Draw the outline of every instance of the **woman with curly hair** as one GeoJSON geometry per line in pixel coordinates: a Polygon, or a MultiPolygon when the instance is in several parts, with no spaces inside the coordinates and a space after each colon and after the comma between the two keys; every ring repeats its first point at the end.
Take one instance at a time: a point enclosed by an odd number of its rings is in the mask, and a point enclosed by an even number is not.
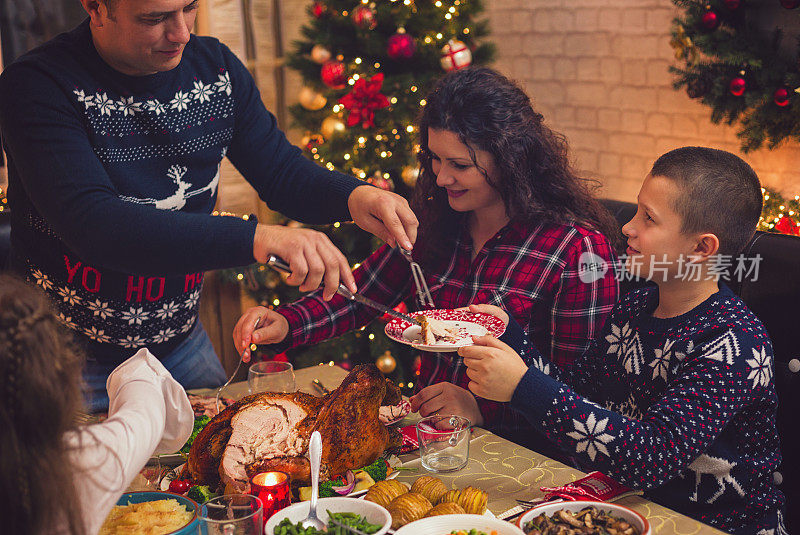
{"type": "Polygon", "coordinates": [[[109,416],[103,423],[81,426],[76,418],[83,408],[81,371],[86,358],[74,346],[66,328],[60,322],[43,293],[17,278],[0,274],[0,453],[0,514],[4,532],[19,535],[54,533],[77,535],[96,533],[112,507],[153,453],[175,451],[185,443],[193,428],[193,412],[183,389],[145,348],[118,367],[109,377],[108,390],[111,401],[109,416]]]}
{"type": "MultiPolygon", "coordinates": [[[[427,97],[419,119],[421,171],[411,204],[420,221],[420,234],[412,254],[422,265],[436,308],[450,309],[481,304],[500,305],[524,326],[532,344],[542,344],[555,365],[569,366],[587,347],[616,301],[619,288],[612,268],[615,256],[610,240],[617,240],[616,222],[592,195],[586,182],[575,175],[568,162],[565,138],[551,131],[532,107],[529,97],[514,83],[492,69],[472,67],[445,75],[427,97]]],[[[273,311],[256,306],[244,314],[234,330],[234,342],[244,352],[250,343],[272,343],[277,350],[320,342],[365,325],[378,315],[375,311],[337,296],[326,303],[318,291],[273,311]],[[256,316],[262,316],[262,327],[253,333],[251,327],[256,316]]],[[[532,444],[529,426],[503,404],[481,399],[468,392],[466,369],[455,353],[423,353],[417,393],[411,398],[412,408],[425,416],[436,413],[461,415],[518,443],[532,444]]],[[[410,296],[413,290],[409,264],[398,251],[384,245],[353,271],[361,294],[391,307],[410,296]]]]}

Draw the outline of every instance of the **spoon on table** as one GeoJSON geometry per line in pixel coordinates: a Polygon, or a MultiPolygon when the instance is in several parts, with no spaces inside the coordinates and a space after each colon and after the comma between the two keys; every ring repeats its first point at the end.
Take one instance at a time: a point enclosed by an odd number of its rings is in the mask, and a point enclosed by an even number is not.
{"type": "Polygon", "coordinates": [[[327,528],[326,524],[319,520],[317,513],[317,508],[320,467],[321,463],[322,447],[321,436],[318,431],[314,431],[311,436],[309,447],[309,453],[311,469],[311,484],[312,490],[310,502],[310,507],[308,516],[302,522],[302,527],[306,528],[313,527],[318,530],[323,531],[327,528]]]}

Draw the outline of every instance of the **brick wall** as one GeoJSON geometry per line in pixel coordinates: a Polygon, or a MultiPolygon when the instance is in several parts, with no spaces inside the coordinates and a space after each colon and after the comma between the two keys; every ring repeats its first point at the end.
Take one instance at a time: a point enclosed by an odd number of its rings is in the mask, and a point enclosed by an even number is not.
{"type": "MultiPolygon", "coordinates": [[[[499,49],[494,67],[520,83],[532,97],[537,110],[544,114],[551,128],[564,134],[570,143],[572,161],[584,175],[598,179],[604,185],[600,195],[629,201],[634,200],[641,181],[656,157],[670,149],[689,144],[704,145],[740,153],[734,127],[711,124],[709,109],[672,88],[668,66],[675,61],[668,37],[671,21],[677,12],[670,0],[484,0],[492,32],[490,38],[499,49]]],[[[792,195],[800,194],[800,145],[791,141],[773,152],[765,149],[741,156],[755,168],[764,184],[792,195]]],[[[268,108],[275,94],[271,73],[273,57],[270,0],[253,0],[257,34],[259,80],[268,108]]],[[[212,17],[212,32],[239,52],[242,44],[238,16],[239,0],[209,0],[216,10],[212,17]]],[[[308,19],[305,10],[309,0],[292,0],[281,3],[283,41],[287,50],[292,40],[298,38],[300,26],[308,19]]],[[[240,185],[223,192],[222,206],[240,212],[254,204],[251,191],[240,185]]],[[[296,73],[286,69],[286,102],[292,104],[303,82],[296,73]]],[[[297,143],[303,132],[288,130],[289,139],[297,143]]],[[[240,179],[232,178],[228,181],[241,184],[240,179]]]]}
{"type": "Polygon", "coordinates": [[[800,145],[791,141],[775,151],[764,149],[745,155],[739,153],[735,128],[710,123],[710,109],[671,88],[672,77],[666,68],[675,61],[669,43],[669,27],[677,12],[670,0],[486,0],[487,12],[498,53],[494,67],[521,83],[534,100],[534,106],[547,117],[550,127],[564,134],[570,143],[573,162],[585,175],[595,177],[603,183],[602,195],[628,201],[634,200],[642,179],[657,156],[673,148],[689,144],[704,145],[738,153],[755,168],[763,183],[791,195],[800,194],[800,145]]]}

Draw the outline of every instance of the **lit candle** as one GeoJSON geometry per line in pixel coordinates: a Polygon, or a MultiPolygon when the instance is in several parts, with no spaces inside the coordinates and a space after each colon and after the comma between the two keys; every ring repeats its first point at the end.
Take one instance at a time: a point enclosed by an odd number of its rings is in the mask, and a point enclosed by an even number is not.
{"type": "Polygon", "coordinates": [[[272,471],[270,472],[263,472],[254,476],[251,481],[251,494],[259,498],[262,502],[264,523],[278,511],[290,505],[291,498],[290,491],[290,479],[287,473],[280,471],[272,471]]]}

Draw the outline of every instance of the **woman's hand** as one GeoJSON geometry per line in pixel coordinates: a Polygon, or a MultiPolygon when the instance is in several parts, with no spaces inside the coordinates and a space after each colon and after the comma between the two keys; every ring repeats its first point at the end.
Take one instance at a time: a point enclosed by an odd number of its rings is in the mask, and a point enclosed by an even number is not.
{"type": "Polygon", "coordinates": [[[498,306],[485,304],[472,304],[467,307],[463,307],[455,310],[472,312],[473,313],[482,313],[494,316],[503,321],[507,328],[509,321],[509,316],[507,312],[498,306]]]}
{"type": "Polygon", "coordinates": [[[258,306],[247,310],[238,321],[233,331],[233,339],[237,350],[242,356],[242,360],[246,363],[250,361],[250,347],[252,343],[260,344],[279,343],[285,339],[289,330],[288,322],[284,316],[279,313],[264,307],[258,306]],[[254,328],[258,318],[258,327],[254,328]]]}
{"type": "Polygon", "coordinates": [[[468,391],[449,382],[442,382],[424,388],[410,399],[411,407],[413,412],[418,412],[424,417],[437,414],[462,416],[470,420],[473,425],[483,426],[483,418],[474,396],[468,391]]]}
{"type": "Polygon", "coordinates": [[[511,347],[492,336],[473,337],[474,345],[460,348],[458,352],[467,367],[467,376],[471,379],[468,387],[475,395],[483,398],[503,402],[510,401],[517,386],[527,371],[528,367],[517,353],[511,347]]]}

